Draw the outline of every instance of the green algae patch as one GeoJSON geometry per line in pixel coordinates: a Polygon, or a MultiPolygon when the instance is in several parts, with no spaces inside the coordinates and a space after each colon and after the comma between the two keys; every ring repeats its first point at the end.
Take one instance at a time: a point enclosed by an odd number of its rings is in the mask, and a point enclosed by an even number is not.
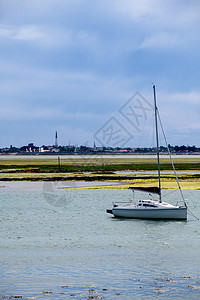
{"type": "MultiPolygon", "coordinates": [[[[17,156],[5,159],[0,156],[0,168],[1,172],[10,173],[59,173],[82,172],[105,173],[109,173],[121,171],[153,171],[157,170],[157,162],[156,157],[148,157],[144,156],[138,157],[123,157],[107,156],[109,157],[93,155],[95,156],[86,156],[78,157],[75,155],[70,156],[72,157],[59,156],[59,161],[57,156],[52,157],[44,156],[29,156],[19,157],[17,156]]],[[[173,159],[175,166],[176,170],[184,171],[195,170],[200,170],[200,155],[194,158],[189,156],[187,157],[174,157],[173,159]]],[[[160,166],[161,170],[165,171],[172,170],[171,161],[167,158],[161,156],[160,155],[160,161],[161,165],[160,166]]]]}

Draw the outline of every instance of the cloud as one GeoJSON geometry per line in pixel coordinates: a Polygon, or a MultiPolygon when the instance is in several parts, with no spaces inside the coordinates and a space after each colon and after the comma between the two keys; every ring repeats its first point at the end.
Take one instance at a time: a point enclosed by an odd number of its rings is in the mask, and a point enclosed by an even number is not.
{"type": "Polygon", "coordinates": [[[160,28],[166,27],[171,28],[175,26],[181,26],[179,25],[187,26],[190,22],[190,26],[196,22],[199,22],[199,16],[200,12],[199,11],[200,5],[199,1],[193,0],[188,3],[188,1],[174,0],[165,1],[149,0],[137,0],[133,1],[129,0],[122,2],[119,0],[115,2],[115,6],[118,13],[130,18],[132,21],[146,25],[146,24],[150,25],[150,28],[155,25],[159,24],[160,28]]]}
{"type": "Polygon", "coordinates": [[[22,26],[0,26],[0,40],[4,39],[5,40],[9,40],[27,42],[31,43],[30,42],[34,45],[41,47],[50,48],[48,47],[54,48],[58,48],[63,45],[63,41],[65,41],[65,45],[71,43],[73,33],[69,31],[65,31],[61,29],[55,27],[51,28],[43,26],[29,25],[24,25],[22,26]]]}
{"type": "Polygon", "coordinates": [[[152,48],[160,48],[166,51],[166,49],[170,49],[173,50],[178,47],[180,50],[180,47],[184,46],[187,42],[188,41],[184,40],[182,36],[178,36],[178,35],[172,32],[171,33],[167,32],[158,32],[144,39],[140,46],[141,49],[152,48]]]}
{"type": "Polygon", "coordinates": [[[131,27],[134,26],[136,32],[140,26],[140,32],[141,36],[138,40],[138,49],[153,48],[173,49],[175,51],[178,46],[178,49],[183,46],[188,48],[190,43],[196,43],[197,39],[198,31],[200,24],[200,3],[194,0],[189,3],[186,1],[178,1],[180,0],[170,1],[145,0],[141,1],[137,0],[134,1],[128,0],[124,2],[117,1],[116,10],[117,8],[118,13],[125,17],[129,18],[131,27]]]}
{"type": "MultiPolygon", "coordinates": [[[[158,88],[159,107],[164,115],[164,120],[170,133],[177,131],[182,139],[184,131],[188,128],[195,129],[198,124],[199,98],[199,72],[200,64],[199,53],[200,39],[199,35],[200,19],[199,1],[187,1],[127,0],[123,1],[115,0],[108,1],[78,0],[52,0],[36,1],[11,0],[0,2],[1,19],[0,30],[0,82],[1,116],[4,121],[3,125],[7,133],[4,142],[15,128],[12,124],[16,122],[26,129],[23,134],[29,137],[37,130],[39,140],[45,138],[42,134],[43,129],[63,128],[63,133],[70,128],[71,132],[77,132],[77,144],[79,128],[83,131],[80,136],[85,137],[102,126],[107,119],[115,113],[131,95],[138,91],[148,99],[152,99],[151,83],[154,82],[158,88]],[[190,113],[191,117],[186,116],[190,113]],[[32,131],[27,130],[31,127],[32,131]]],[[[195,132],[193,141],[197,141],[195,132]]]]}
{"type": "MultiPolygon", "coordinates": [[[[7,38],[10,38],[22,40],[32,41],[44,38],[45,35],[44,34],[37,26],[31,25],[33,26],[25,26],[16,28],[12,27],[8,27],[3,29],[4,36],[5,38],[5,34],[7,31],[7,38]]],[[[1,31],[0,33],[1,35],[1,31]]]]}
{"type": "Polygon", "coordinates": [[[176,102],[182,105],[183,105],[187,104],[192,106],[194,108],[192,109],[197,109],[198,106],[200,112],[200,93],[199,93],[195,91],[190,91],[192,92],[184,93],[176,93],[172,95],[171,95],[170,99],[171,97],[170,101],[176,103],[176,102]]]}
{"type": "Polygon", "coordinates": [[[157,93],[158,107],[160,112],[161,118],[167,138],[169,143],[173,145],[182,144],[192,144],[199,145],[198,131],[200,123],[199,121],[200,101],[200,93],[195,91],[185,93],[169,93],[159,92],[157,93]]]}

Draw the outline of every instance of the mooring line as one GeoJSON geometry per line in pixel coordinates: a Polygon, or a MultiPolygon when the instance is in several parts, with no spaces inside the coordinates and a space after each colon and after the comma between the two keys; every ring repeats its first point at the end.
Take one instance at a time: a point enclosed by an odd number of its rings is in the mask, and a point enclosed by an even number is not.
{"type": "Polygon", "coordinates": [[[197,220],[200,221],[200,219],[197,217],[187,208],[188,212],[197,220]]]}

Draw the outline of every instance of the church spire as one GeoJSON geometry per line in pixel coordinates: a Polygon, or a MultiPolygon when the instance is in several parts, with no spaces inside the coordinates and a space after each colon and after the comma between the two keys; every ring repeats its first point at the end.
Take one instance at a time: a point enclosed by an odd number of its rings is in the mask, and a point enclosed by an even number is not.
{"type": "Polygon", "coordinates": [[[57,132],[56,130],[55,137],[55,147],[58,147],[58,139],[57,132]]]}

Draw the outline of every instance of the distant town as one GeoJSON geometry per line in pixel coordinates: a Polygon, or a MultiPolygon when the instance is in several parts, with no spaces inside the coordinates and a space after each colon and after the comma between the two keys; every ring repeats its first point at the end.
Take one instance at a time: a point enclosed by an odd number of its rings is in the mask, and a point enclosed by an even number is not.
{"type": "MultiPolygon", "coordinates": [[[[19,148],[13,146],[2,148],[0,150],[1,155],[11,154],[16,155],[37,155],[60,154],[58,155],[67,154],[75,155],[77,154],[81,155],[110,154],[156,154],[156,147],[148,148],[144,148],[136,147],[138,148],[124,147],[123,148],[117,147],[116,148],[110,147],[96,147],[95,142],[93,147],[85,146],[86,145],[76,146],[72,145],[62,146],[57,145],[47,146],[43,145],[39,147],[34,145],[33,143],[29,143],[27,146],[23,146],[19,148]]],[[[186,145],[178,146],[174,146],[168,145],[171,153],[178,154],[200,154],[200,148],[193,146],[184,146],[186,145]]],[[[160,146],[160,152],[164,154],[168,151],[167,147],[160,146]]]]}
{"type": "MultiPolygon", "coordinates": [[[[0,155],[6,154],[21,155],[34,154],[32,155],[41,154],[45,155],[52,154],[60,154],[58,155],[67,154],[75,155],[77,154],[81,155],[104,154],[155,154],[157,150],[156,151],[156,147],[138,147],[134,148],[128,147],[106,147],[102,146],[97,148],[95,141],[93,147],[88,146],[84,145],[78,146],[73,145],[61,146],[58,145],[58,135],[56,130],[55,135],[55,140],[54,145],[50,146],[43,145],[39,147],[34,145],[34,143],[30,143],[27,145],[18,148],[13,146],[2,148],[0,150],[0,155]]],[[[161,146],[159,147],[160,153],[167,153],[169,148],[171,153],[180,154],[200,154],[200,148],[193,146],[184,145],[180,146],[171,146],[169,143],[168,147],[161,146]]]]}

